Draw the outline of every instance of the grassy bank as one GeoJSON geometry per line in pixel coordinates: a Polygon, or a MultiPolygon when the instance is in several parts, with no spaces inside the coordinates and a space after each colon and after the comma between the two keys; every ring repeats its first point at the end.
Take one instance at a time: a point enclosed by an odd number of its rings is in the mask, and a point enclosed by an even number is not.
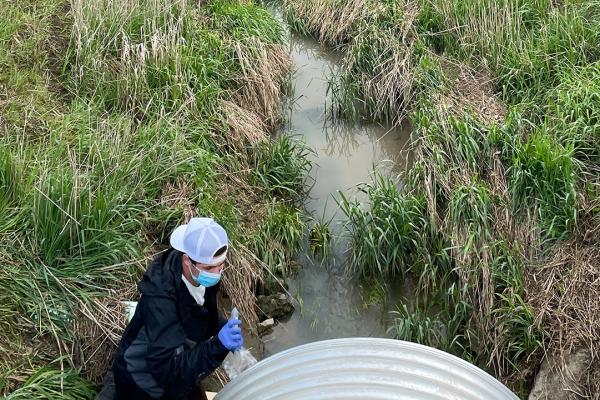
{"type": "Polygon", "coordinates": [[[332,113],[339,118],[377,120],[395,124],[408,117],[412,123],[415,164],[406,178],[406,191],[399,194],[394,183],[383,178],[363,188],[372,202],[370,212],[351,202],[342,200],[342,207],[349,218],[349,231],[352,241],[352,272],[366,279],[411,275],[418,280],[417,306],[410,309],[400,303],[391,332],[399,338],[432,345],[454,353],[490,371],[525,398],[540,364],[546,359],[556,359],[582,347],[590,350],[592,359],[585,377],[573,389],[592,399],[599,393],[597,352],[600,335],[597,294],[600,259],[600,184],[599,65],[600,5],[597,1],[565,2],[528,0],[459,2],[452,1],[285,0],[287,18],[295,28],[345,52],[343,69],[330,86],[336,100],[332,113]]]}
{"type": "Polygon", "coordinates": [[[304,146],[287,137],[272,140],[269,135],[277,123],[279,103],[288,85],[290,62],[282,44],[282,28],[268,12],[253,3],[224,0],[201,2],[141,0],[112,1],[47,0],[4,2],[0,5],[0,240],[0,325],[1,329],[0,391],[10,398],[93,398],[96,383],[106,370],[124,325],[122,300],[136,300],[135,284],[151,258],[168,244],[169,231],[193,215],[212,215],[227,228],[233,245],[224,289],[249,322],[255,321],[254,289],[265,277],[285,273],[290,252],[298,246],[304,224],[297,201],[303,196],[304,174],[309,167],[304,146]]]}

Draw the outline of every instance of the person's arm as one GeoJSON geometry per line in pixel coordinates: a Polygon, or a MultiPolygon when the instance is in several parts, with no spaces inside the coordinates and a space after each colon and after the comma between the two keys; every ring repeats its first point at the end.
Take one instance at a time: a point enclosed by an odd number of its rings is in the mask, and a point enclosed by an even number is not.
{"type": "Polygon", "coordinates": [[[207,341],[199,343],[190,351],[181,351],[186,336],[182,325],[179,320],[175,301],[171,299],[151,297],[147,299],[144,309],[144,316],[145,326],[148,342],[147,363],[152,375],[157,382],[165,391],[166,397],[178,397],[186,394],[194,383],[199,375],[206,375],[210,373],[220,365],[229,351],[223,345],[217,336],[207,341]]]}

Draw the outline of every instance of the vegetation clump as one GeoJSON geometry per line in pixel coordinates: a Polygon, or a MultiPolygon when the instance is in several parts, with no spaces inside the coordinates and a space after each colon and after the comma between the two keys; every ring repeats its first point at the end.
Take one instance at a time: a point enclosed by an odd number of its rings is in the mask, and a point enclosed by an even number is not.
{"type": "Polygon", "coordinates": [[[308,240],[310,253],[314,256],[320,257],[322,261],[328,260],[332,257],[333,237],[330,226],[330,223],[324,222],[315,222],[309,231],[308,240]]]}

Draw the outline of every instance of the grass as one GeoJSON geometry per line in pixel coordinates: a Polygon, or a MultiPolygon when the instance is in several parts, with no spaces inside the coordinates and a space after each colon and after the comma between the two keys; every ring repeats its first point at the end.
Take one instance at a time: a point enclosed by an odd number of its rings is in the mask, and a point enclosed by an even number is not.
{"type": "Polygon", "coordinates": [[[42,368],[37,371],[18,389],[7,396],[5,400],[32,399],[41,399],[60,398],[68,400],[76,400],[93,399],[96,393],[94,386],[79,377],[78,371],[70,370],[62,372],[59,370],[51,368],[42,368]]]}
{"type": "Polygon", "coordinates": [[[494,308],[490,315],[493,321],[496,331],[495,336],[500,340],[495,340],[494,347],[489,357],[489,364],[496,363],[495,368],[507,374],[512,370],[519,368],[520,362],[537,353],[544,347],[544,332],[539,323],[535,318],[535,310],[526,300],[525,267],[522,259],[516,251],[512,250],[506,243],[500,242],[494,244],[493,274],[492,279],[495,295],[494,308]]]}
{"type": "Polygon", "coordinates": [[[393,123],[398,123],[415,95],[417,86],[416,65],[420,64],[424,53],[418,38],[414,33],[412,21],[416,14],[410,3],[381,2],[383,3],[368,2],[364,9],[365,16],[355,23],[353,39],[349,44],[343,64],[334,98],[339,115],[354,119],[366,114],[372,120],[393,123]]]}
{"type": "Polygon", "coordinates": [[[1,392],[9,398],[92,398],[108,365],[124,325],[120,301],[136,299],[135,284],[150,258],[167,245],[170,230],[195,215],[213,216],[227,228],[234,247],[231,255],[232,271],[224,281],[225,290],[250,321],[255,317],[253,288],[270,274],[279,259],[289,260],[304,238],[304,220],[298,203],[304,194],[305,174],[310,167],[305,146],[283,135],[273,142],[269,139],[288,80],[290,60],[282,44],[282,27],[269,12],[250,2],[213,0],[202,6],[178,1],[129,0],[125,2],[44,0],[0,4],[0,81],[8,96],[0,98],[0,232],[0,259],[4,267],[0,273],[0,324],[5,334],[0,344],[4,356],[0,364],[1,392]]]}
{"type": "Polygon", "coordinates": [[[360,283],[362,309],[366,311],[369,307],[376,306],[383,306],[387,301],[389,291],[387,287],[387,283],[379,279],[375,279],[370,281],[364,281],[360,283]]]}
{"type": "Polygon", "coordinates": [[[366,1],[362,0],[321,0],[312,2],[306,1],[299,1],[285,0],[283,3],[285,10],[285,14],[288,24],[294,29],[304,34],[309,34],[314,36],[323,42],[336,46],[342,45],[350,41],[353,31],[355,22],[361,18],[366,1]]]}
{"type": "Polygon", "coordinates": [[[330,224],[326,222],[315,222],[309,231],[308,238],[310,253],[314,256],[320,257],[323,261],[331,259],[332,255],[333,238],[330,226],[330,224]]]}
{"type": "Polygon", "coordinates": [[[575,180],[575,169],[573,157],[573,150],[562,146],[550,135],[544,132],[536,132],[529,137],[522,147],[516,150],[512,165],[508,170],[511,180],[511,188],[514,210],[519,210],[523,201],[527,199],[534,199],[538,204],[537,211],[544,238],[552,239],[563,239],[567,237],[577,219],[575,180]]]}
{"type": "MultiPolygon", "coordinates": [[[[573,149],[573,156],[582,162],[581,173],[593,173],[600,160],[600,142],[599,137],[600,111],[598,107],[598,96],[600,92],[598,85],[598,77],[600,73],[600,64],[596,62],[587,66],[568,69],[561,74],[560,83],[547,94],[546,107],[540,112],[548,129],[563,146],[573,149]]],[[[575,167],[581,166],[576,163],[575,167]]]]}
{"type": "Polygon", "coordinates": [[[300,211],[289,204],[283,202],[279,202],[274,199],[267,211],[267,214],[262,225],[255,234],[250,237],[250,245],[254,252],[269,269],[271,273],[266,276],[267,282],[272,285],[274,278],[286,278],[290,273],[292,259],[291,256],[300,250],[304,242],[304,234],[306,227],[300,211]]]}
{"type": "Polygon", "coordinates": [[[411,268],[412,261],[418,244],[418,237],[416,233],[424,228],[425,222],[423,218],[424,202],[421,198],[404,197],[397,191],[394,181],[381,176],[375,176],[373,185],[366,185],[360,189],[367,195],[371,202],[369,210],[360,203],[350,199],[340,191],[339,205],[347,218],[346,226],[351,240],[351,260],[349,264],[350,272],[362,278],[367,279],[374,276],[381,276],[385,278],[406,274],[411,268]]]}
{"type": "MultiPolygon", "coordinates": [[[[305,146],[284,134],[271,142],[270,131],[277,124],[280,99],[289,88],[289,58],[283,46],[283,30],[274,17],[251,1],[209,0],[202,6],[180,1],[129,0],[119,3],[97,0],[27,0],[0,4],[0,80],[4,94],[0,99],[0,177],[0,325],[5,335],[0,339],[2,391],[9,398],[92,397],[94,388],[82,377],[97,381],[104,373],[122,326],[118,301],[134,298],[133,285],[149,258],[166,244],[169,230],[194,214],[214,216],[231,231],[233,269],[223,283],[232,300],[252,319],[252,290],[261,280],[286,276],[293,252],[301,248],[306,228],[298,203],[305,194],[305,177],[310,167],[305,146]],[[54,360],[57,370],[44,368],[54,360]]],[[[597,318],[589,301],[597,296],[599,171],[598,123],[599,1],[565,2],[542,0],[475,1],[403,0],[285,0],[286,16],[291,26],[345,52],[340,74],[330,85],[338,117],[400,123],[408,114],[414,129],[414,163],[401,192],[394,181],[380,176],[361,189],[370,201],[364,206],[342,195],[340,205],[348,218],[347,232],[351,240],[349,271],[365,280],[386,281],[412,273],[418,281],[416,308],[399,305],[391,335],[440,347],[485,368],[525,396],[541,360],[585,346],[597,354],[597,318]]],[[[594,371],[577,392],[594,396],[594,371]]],[[[317,224],[316,243],[325,244],[328,230],[317,224]]]]}
{"type": "Polygon", "coordinates": [[[272,142],[265,143],[257,149],[256,156],[256,164],[253,170],[253,181],[261,185],[266,188],[269,196],[299,199],[305,195],[305,181],[311,166],[308,158],[311,152],[302,142],[288,135],[281,135],[272,142]]]}
{"type": "Polygon", "coordinates": [[[512,102],[522,101],[528,98],[539,96],[546,89],[550,89],[557,84],[561,69],[577,65],[582,66],[597,60],[600,54],[595,46],[600,34],[600,26],[597,22],[597,16],[598,10],[596,2],[591,1],[587,3],[567,5],[552,11],[545,20],[538,31],[533,29],[524,35],[523,43],[521,49],[512,49],[503,58],[499,67],[500,83],[505,97],[512,102]]]}
{"type": "Polygon", "coordinates": [[[185,117],[204,111],[205,118],[213,114],[218,105],[218,98],[224,89],[220,83],[226,79],[229,64],[226,49],[219,35],[196,22],[185,3],[175,2],[136,1],[132,0],[119,5],[103,1],[88,2],[74,1],[72,6],[74,19],[73,32],[66,62],[69,75],[73,77],[71,87],[81,95],[95,98],[107,108],[129,112],[137,116],[179,112],[185,117]]]}
{"type": "Polygon", "coordinates": [[[283,27],[279,24],[274,24],[272,15],[268,10],[259,6],[252,4],[241,4],[235,1],[229,0],[222,0],[220,1],[214,1],[207,4],[209,12],[214,17],[211,22],[216,29],[227,31],[232,33],[232,37],[236,40],[241,40],[251,38],[260,38],[262,42],[275,44],[283,42],[283,27]]]}
{"type": "Polygon", "coordinates": [[[409,310],[406,304],[398,305],[396,310],[390,312],[392,320],[387,332],[395,338],[401,340],[409,341],[441,349],[447,352],[453,353],[474,363],[475,357],[464,348],[464,332],[469,310],[468,304],[460,303],[451,308],[436,313],[428,307],[422,309],[417,306],[413,311],[409,310]]]}

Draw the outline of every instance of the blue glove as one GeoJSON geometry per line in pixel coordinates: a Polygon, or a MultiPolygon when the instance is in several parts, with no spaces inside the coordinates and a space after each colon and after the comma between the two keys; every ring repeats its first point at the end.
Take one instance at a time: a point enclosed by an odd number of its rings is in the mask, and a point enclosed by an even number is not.
{"type": "Polygon", "coordinates": [[[218,334],[218,337],[224,347],[231,351],[239,350],[243,345],[243,339],[239,325],[241,324],[241,321],[236,319],[230,319],[221,329],[218,334]]]}

